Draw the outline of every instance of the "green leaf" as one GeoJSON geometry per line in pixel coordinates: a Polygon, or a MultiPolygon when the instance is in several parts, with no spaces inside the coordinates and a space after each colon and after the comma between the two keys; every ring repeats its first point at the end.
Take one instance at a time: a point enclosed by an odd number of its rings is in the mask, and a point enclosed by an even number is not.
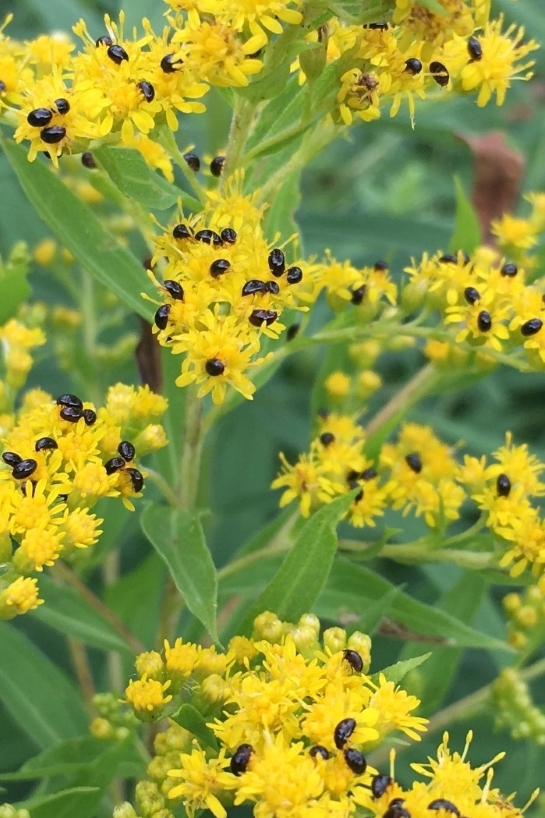
{"type": "MultiPolygon", "coordinates": [[[[452,615],[433,606],[425,604],[398,590],[391,608],[390,618],[399,626],[407,631],[451,647],[474,647],[511,651],[510,647],[504,642],[468,626],[452,615]]],[[[343,558],[338,558],[335,562],[328,582],[316,606],[316,612],[322,616],[326,613],[330,618],[337,618],[343,614],[350,613],[362,614],[369,600],[378,600],[395,586],[369,569],[343,558]],[[339,590],[344,596],[344,606],[339,604],[339,590]]]]}
{"type": "Polygon", "coordinates": [[[286,507],[269,522],[256,534],[243,544],[240,549],[236,551],[236,558],[243,556],[262,549],[271,544],[273,540],[281,539],[289,534],[293,527],[299,515],[292,507],[286,507]]]}
{"type": "Polygon", "coordinates": [[[355,491],[343,496],[324,506],[305,523],[292,549],[286,557],[277,573],[255,603],[245,619],[242,629],[243,634],[251,632],[254,618],[263,611],[270,610],[277,614],[280,618],[294,621],[305,612],[311,611],[313,605],[325,585],[333,562],[337,547],[336,524],[353,502],[355,491]]]}
{"type": "Polygon", "coordinates": [[[285,85],[284,90],[268,102],[262,109],[258,120],[247,142],[246,151],[255,151],[259,156],[259,148],[261,144],[286,133],[291,132],[301,119],[304,109],[305,99],[309,95],[308,87],[299,85],[298,78],[294,74],[285,85]]]}
{"type": "Polygon", "coordinates": [[[429,653],[425,653],[412,658],[400,661],[383,669],[372,676],[373,681],[378,682],[379,675],[384,675],[387,680],[397,684],[401,682],[406,675],[428,659],[433,654],[429,653]]]}
{"type": "Polygon", "coordinates": [[[44,575],[40,579],[40,592],[45,604],[31,612],[30,616],[62,633],[72,636],[85,644],[104,650],[126,652],[132,655],[132,651],[125,641],[113,628],[104,617],[100,614],[74,590],[65,585],[56,582],[44,575]]]}
{"type": "Polygon", "coordinates": [[[60,670],[21,633],[12,625],[0,623],[0,697],[13,718],[38,746],[45,748],[64,739],[71,738],[88,730],[88,717],[76,689],[60,670]]]}
{"type": "Polygon", "coordinates": [[[141,264],[128,249],[120,245],[112,234],[106,230],[90,208],[62,182],[60,178],[43,161],[28,162],[25,149],[8,140],[1,140],[2,147],[26,195],[41,219],[52,231],[62,245],[68,248],[85,269],[110,290],[115,293],[126,306],[151,322],[153,315],[153,307],[139,295],[143,290],[155,299],[155,291],[144,272],[141,264]]]}
{"type": "Polygon", "coordinates": [[[60,792],[30,799],[21,806],[29,810],[34,818],[93,818],[108,786],[117,775],[120,766],[127,756],[133,754],[132,737],[128,738],[109,747],[83,769],[73,782],[71,787],[60,792]]]}
{"type": "Polygon", "coordinates": [[[104,752],[104,743],[90,736],[82,738],[67,740],[43,751],[29,759],[18,772],[5,773],[0,775],[0,781],[32,780],[58,776],[65,776],[85,770],[100,755],[104,752]]]}
{"type": "Polygon", "coordinates": [[[481,231],[479,221],[475,211],[464,191],[462,184],[459,178],[455,175],[454,179],[456,199],[456,208],[455,229],[449,245],[451,251],[455,252],[462,249],[470,255],[481,242],[481,231]]]}
{"type": "MultiPolygon", "coordinates": [[[[448,691],[458,667],[463,652],[461,648],[455,649],[437,646],[434,650],[422,676],[423,689],[419,691],[424,713],[429,714],[436,712],[448,691]]],[[[447,593],[443,595],[437,604],[437,608],[455,617],[460,621],[469,624],[473,619],[480,605],[488,586],[481,576],[474,572],[464,571],[459,579],[447,593]]],[[[419,648],[416,644],[407,644],[401,654],[404,659],[409,659],[417,655],[419,648]]]]}
{"type": "Polygon", "coordinates": [[[189,512],[151,504],[144,509],[141,522],[144,533],[166,564],[179,592],[181,593],[188,608],[203,624],[214,641],[218,641],[216,621],[217,599],[217,579],[216,570],[207,544],[199,517],[189,512]]]}
{"type": "Polygon", "coordinates": [[[197,737],[202,746],[208,747],[216,751],[218,750],[218,742],[212,730],[207,726],[206,721],[202,714],[192,705],[188,703],[183,703],[179,709],[168,717],[197,737]]]}
{"type": "Polygon", "coordinates": [[[180,357],[173,355],[169,349],[161,348],[161,365],[163,380],[162,394],[168,399],[168,406],[167,411],[162,420],[168,441],[168,445],[159,450],[156,454],[159,472],[167,479],[170,485],[177,485],[179,481],[179,475],[181,459],[181,451],[183,440],[179,430],[183,427],[188,390],[178,387],[175,382],[176,377],[180,374],[180,357]]]}
{"type": "Polygon", "coordinates": [[[357,630],[362,631],[372,636],[379,627],[382,621],[392,608],[395,599],[400,590],[393,586],[389,591],[376,601],[365,608],[356,624],[357,630]]]}
{"type": "Polygon", "coordinates": [[[151,209],[164,210],[176,204],[177,200],[183,196],[183,192],[151,169],[140,152],[134,149],[123,147],[104,146],[93,149],[93,154],[108,174],[110,178],[122,193],[146,207],[151,209]]]}
{"type": "Polygon", "coordinates": [[[71,818],[75,815],[89,814],[88,810],[85,810],[85,802],[91,802],[95,806],[102,796],[98,787],[88,786],[70,788],[56,793],[38,797],[16,805],[18,809],[28,809],[35,818],[71,818]],[[83,813],[79,812],[83,809],[83,813]]]}
{"type": "MultiPolygon", "coordinates": [[[[300,172],[291,175],[278,190],[266,215],[265,222],[265,232],[270,241],[275,241],[276,234],[280,234],[281,238],[285,240],[298,231],[294,215],[299,206],[301,200],[300,185],[300,172]]],[[[297,250],[298,255],[303,254],[300,246],[297,250]]]]}

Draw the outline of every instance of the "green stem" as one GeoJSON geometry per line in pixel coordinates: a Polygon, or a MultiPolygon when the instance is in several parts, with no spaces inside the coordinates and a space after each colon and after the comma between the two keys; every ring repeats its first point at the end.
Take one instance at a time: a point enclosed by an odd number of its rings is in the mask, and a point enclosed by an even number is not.
{"type": "Polygon", "coordinates": [[[225,155],[225,165],[220,184],[220,193],[225,185],[226,179],[230,177],[240,166],[243,149],[249,134],[249,129],[255,114],[255,110],[256,106],[249,100],[236,96],[236,106],[232,118],[227,147],[225,155]]]}
{"type": "Polygon", "coordinates": [[[180,482],[177,488],[178,507],[187,511],[192,510],[196,507],[198,488],[203,437],[202,433],[203,429],[202,400],[198,398],[194,387],[189,387],[186,400],[180,474],[180,482]]]}
{"type": "Polygon", "coordinates": [[[146,467],[146,478],[156,485],[170,505],[175,509],[178,505],[178,498],[166,479],[158,472],[150,468],[146,467]]]}
{"type": "Polygon", "coordinates": [[[94,682],[86,649],[80,641],[71,636],[67,636],[67,641],[72,662],[73,667],[89,714],[92,718],[93,712],[93,700],[95,693],[95,689],[94,682]]]}
{"type": "MultiPolygon", "coordinates": [[[[202,412],[202,400],[197,397],[197,390],[193,387],[188,387],[185,407],[180,469],[180,479],[174,494],[169,491],[170,501],[174,508],[186,511],[194,511],[197,506],[203,435],[202,412]]],[[[172,641],[180,615],[184,605],[184,601],[175,584],[173,578],[169,575],[164,593],[163,602],[160,614],[156,645],[158,649],[162,649],[165,640],[172,641]]]]}
{"type": "Polygon", "coordinates": [[[393,397],[366,425],[366,433],[369,439],[392,420],[401,412],[405,412],[412,406],[425,394],[429,392],[437,377],[437,371],[433,364],[428,364],[416,373],[401,390],[396,393],[393,397]]]}
{"type": "Polygon", "coordinates": [[[165,149],[178,166],[195,194],[201,203],[205,204],[207,200],[206,191],[197,180],[195,176],[195,172],[190,169],[178,146],[173,132],[167,128],[163,128],[159,134],[158,141],[165,149]]]}
{"type": "Polygon", "coordinates": [[[436,550],[431,550],[417,546],[408,544],[406,545],[388,545],[384,546],[379,556],[395,560],[399,562],[419,564],[419,563],[450,562],[464,568],[475,570],[483,570],[493,567],[497,562],[494,556],[488,553],[467,551],[447,548],[436,550]]]}
{"type": "Polygon", "coordinates": [[[300,147],[284,165],[275,173],[269,179],[260,192],[259,201],[263,203],[268,203],[275,193],[292,174],[300,171],[337,136],[343,131],[333,126],[323,123],[320,127],[306,135],[300,147]]]}
{"type": "Polygon", "coordinates": [[[280,530],[270,541],[266,546],[260,549],[244,555],[228,564],[218,571],[218,581],[232,575],[252,564],[272,555],[283,553],[289,550],[291,546],[291,540],[290,535],[296,522],[299,517],[299,511],[297,510],[280,530]]]}
{"type": "MultiPolygon", "coordinates": [[[[465,718],[472,715],[485,704],[490,695],[492,682],[471,694],[456,702],[444,708],[433,717],[429,721],[427,730],[428,734],[436,732],[443,729],[450,724],[454,722],[465,718]]],[[[536,662],[519,673],[521,679],[528,682],[545,674],[545,658],[536,662]]]]}
{"type": "Polygon", "coordinates": [[[369,338],[400,337],[410,337],[442,341],[454,345],[458,348],[473,353],[480,351],[496,363],[506,365],[523,372],[533,372],[531,365],[519,358],[499,352],[489,347],[475,347],[466,342],[456,342],[452,333],[445,329],[419,326],[414,323],[404,324],[384,321],[366,325],[361,327],[351,327],[318,333],[310,338],[302,339],[298,344],[294,344],[294,350],[309,345],[325,343],[336,343],[363,340],[369,338]]]}

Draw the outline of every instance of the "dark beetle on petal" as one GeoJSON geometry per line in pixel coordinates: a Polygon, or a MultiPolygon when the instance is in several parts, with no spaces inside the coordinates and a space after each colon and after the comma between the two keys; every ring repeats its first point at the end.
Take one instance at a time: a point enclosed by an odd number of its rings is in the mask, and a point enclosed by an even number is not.
{"type": "Polygon", "coordinates": [[[231,772],[236,776],[242,775],[247,769],[251,756],[253,753],[253,747],[249,744],[244,743],[239,746],[232,757],[230,763],[231,772]]]}
{"type": "Polygon", "coordinates": [[[37,461],[33,459],[29,458],[29,459],[22,460],[17,464],[13,468],[12,474],[14,478],[19,479],[26,479],[32,475],[35,471],[37,467],[37,461]]]}

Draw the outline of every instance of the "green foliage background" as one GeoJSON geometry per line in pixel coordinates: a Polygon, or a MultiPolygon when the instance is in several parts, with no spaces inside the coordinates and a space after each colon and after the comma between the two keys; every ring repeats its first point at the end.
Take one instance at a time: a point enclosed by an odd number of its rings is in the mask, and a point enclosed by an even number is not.
{"type": "MultiPolygon", "coordinates": [[[[500,128],[527,159],[522,191],[545,189],[545,110],[536,101],[545,78],[545,51],[537,52],[536,77],[531,85],[515,83],[504,108],[477,109],[473,100],[455,100],[419,107],[413,132],[405,115],[353,129],[350,139],[334,144],[305,173],[298,219],[306,255],[322,254],[325,242],[336,256],[366,263],[385,257],[398,274],[412,256],[447,248],[454,224],[454,172],[469,191],[472,179],[472,157],[458,135],[472,136],[500,128]]],[[[310,409],[313,384],[325,352],[312,350],[299,353],[259,392],[253,403],[243,403],[217,425],[206,450],[205,467],[210,476],[213,517],[204,524],[217,566],[223,565],[240,545],[274,515],[277,498],[268,487],[278,467],[277,454],[282,449],[290,459],[306,448],[311,427],[310,409]]],[[[411,412],[411,419],[432,424],[437,434],[452,443],[462,440],[473,454],[489,453],[502,443],[506,429],[512,429],[517,443],[526,441],[541,459],[545,459],[543,411],[545,377],[502,369],[480,384],[430,400],[411,412]]],[[[106,520],[100,554],[123,542],[123,571],[141,567],[110,590],[110,603],[143,642],[150,641],[149,624],[159,603],[161,566],[138,531],[137,515],[118,514],[106,520]]],[[[545,750],[526,742],[513,743],[506,734],[493,732],[490,713],[454,725],[452,745],[461,750],[467,728],[476,732],[470,757],[479,764],[505,748],[509,758],[499,766],[496,782],[506,793],[517,789],[523,800],[541,781],[545,750]]],[[[67,26],[84,15],[94,37],[102,33],[101,14],[106,11],[115,14],[118,3],[77,0],[11,0],[6,10],[16,13],[10,32],[24,38],[67,26]]],[[[448,604],[460,614],[468,595],[467,584],[457,588],[460,570],[446,564],[416,569],[384,561],[376,567],[388,580],[431,605],[453,588],[448,604]]],[[[32,246],[47,233],[24,197],[3,155],[0,159],[0,254],[5,254],[16,240],[25,240],[32,246]]],[[[490,682],[511,657],[504,651],[464,650],[443,706],[490,682]]],[[[0,710],[0,771],[13,770],[43,747],[42,738],[23,729],[24,717],[14,718],[13,696],[8,695],[8,708],[0,710]]],[[[181,126],[178,144],[195,143],[198,155],[215,154],[223,146],[227,131],[227,110],[219,98],[213,98],[207,114],[181,126]]],[[[72,674],[64,636],[39,612],[12,624],[68,675],[72,674]]],[[[497,0],[496,8],[525,26],[535,39],[545,44],[545,19],[541,0],[497,0]]],[[[385,402],[422,362],[416,351],[385,355],[381,374],[386,384],[378,399],[385,402]]],[[[499,600],[507,588],[495,586],[491,599],[465,614],[474,627],[500,639],[506,632],[499,600]]],[[[73,691],[55,677],[50,683],[59,691],[59,735],[65,738],[85,731],[85,715],[72,703],[73,691]]],[[[31,385],[45,385],[52,392],[68,391],[67,377],[57,371],[50,347],[46,347],[32,375],[31,385]]],[[[0,691],[5,695],[10,686],[36,687],[36,709],[40,709],[38,665],[28,667],[26,684],[24,670],[2,659],[0,691]]],[[[125,4],[129,23],[135,23],[144,15],[159,26],[164,6],[159,0],[130,0],[125,4]]],[[[393,638],[375,635],[373,670],[397,660],[403,643],[393,638]]],[[[36,269],[30,279],[35,297],[48,303],[66,299],[54,282],[36,269]]],[[[441,733],[400,757],[399,770],[406,769],[407,761],[433,754],[441,733]]],[[[262,589],[278,564],[241,579],[262,589]]],[[[95,652],[92,662],[105,691],[108,687],[104,654],[95,652]]],[[[28,782],[11,785],[6,797],[13,801],[29,794],[28,782]]],[[[115,380],[137,380],[136,367],[115,372],[115,380]]],[[[404,539],[416,537],[419,529],[408,519],[404,539]]],[[[535,701],[545,705],[545,690],[534,689],[535,701]]],[[[124,672],[131,674],[131,654],[125,651],[124,672]]],[[[200,630],[188,622],[188,636],[199,637],[200,630]]],[[[100,577],[90,572],[89,581],[99,587],[100,577]]],[[[425,653],[430,647],[422,642],[414,652],[425,653]]],[[[425,679],[427,668],[425,663],[419,670],[425,679]]],[[[9,640],[2,625],[0,638],[9,640]]],[[[433,668],[440,683],[441,668],[433,668]]],[[[21,706],[29,706],[22,694],[21,706]]]]}

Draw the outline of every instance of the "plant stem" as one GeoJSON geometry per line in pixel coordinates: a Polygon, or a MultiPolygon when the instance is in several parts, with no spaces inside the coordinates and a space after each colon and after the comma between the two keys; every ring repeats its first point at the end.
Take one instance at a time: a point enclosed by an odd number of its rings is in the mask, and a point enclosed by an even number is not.
{"type": "MultiPolygon", "coordinates": [[[[174,495],[171,499],[174,508],[185,511],[194,511],[197,505],[201,456],[203,440],[202,409],[202,401],[197,395],[195,387],[188,387],[185,407],[181,454],[180,473],[180,479],[174,495]]],[[[184,605],[184,601],[174,582],[173,578],[169,575],[166,584],[156,640],[156,647],[161,650],[165,640],[171,641],[174,635],[179,617],[184,605]]]]}
{"type": "Polygon", "coordinates": [[[95,690],[94,683],[86,650],[80,641],[68,635],[67,640],[72,662],[84,700],[87,706],[90,715],[93,715],[93,698],[95,694],[95,690]]]}
{"type": "Polygon", "coordinates": [[[266,557],[277,554],[284,553],[290,549],[291,545],[289,534],[293,526],[299,515],[298,511],[288,522],[288,523],[264,548],[251,552],[228,564],[218,571],[218,580],[223,579],[266,557]]]}
{"type": "Polygon", "coordinates": [[[309,134],[304,138],[300,147],[284,165],[275,173],[271,177],[263,187],[258,200],[262,203],[268,203],[270,199],[290,176],[305,167],[313,157],[323,150],[341,131],[325,124],[309,134]]]}
{"type": "Polygon", "coordinates": [[[194,387],[189,387],[186,400],[180,473],[180,482],[177,488],[178,507],[187,511],[194,509],[197,501],[202,447],[202,400],[198,398],[194,387]]]}
{"type": "MultiPolygon", "coordinates": [[[[111,689],[115,690],[119,690],[123,689],[123,676],[121,656],[117,651],[110,651],[107,655],[107,662],[110,685],[111,689]]],[[[107,554],[102,566],[102,574],[105,586],[109,587],[115,584],[119,578],[119,553],[116,551],[112,551],[107,554]]]]}
{"type": "Polygon", "coordinates": [[[494,556],[488,553],[449,549],[432,550],[409,544],[407,545],[385,545],[378,556],[405,563],[451,562],[461,567],[476,570],[483,570],[493,567],[496,562],[494,556]]]}
{"type": "Polygon", "coordinates": [[[205,190],[196,179],[194,171],[191,170],[178,147],[174,134],[169,128],[163,128],[160,132],[158,140],[161,145],[165,148],[182,172],[193,191],[201,203],[205,203],[207,198],[205,190]]]}
{"type": "Polygon", "coordinates": [[[249,100],[236,96],[236,105],[231,123],[226,152],[225,157],[225,165],[220,184],[220,192],[222,191],[226,179],[231,176],[239,168],[242,153],[249,133],[249,128],[255,113],[255,105],[249,100]]]}
{"type": "MultiPolygon", "coordinates": [[[[297,351],[309,345],[327,343],[338,343],[348,341],[353,342],[370,338],[399,337],[410,337],[441,341],[456,345],[460,349],[468,352],[475,353],[476,349],[466,342],[456,342],[453,334],[446,329],[433,327],[420,326],[415,322],[405,324],[387,321],[382,322],[378,321],[361,327],[351,327],[321,332],[310,337],[293,343],[292,351],[297,351]]],[[[533,372],[531,365],[518,356],[502,353],[488,347],[481,347],[480,352],[496,364],[503,364],[522,372],[533,372]]]]}
{"type": "Polygon", "coordinates": [[[54,573],[67,584],[71,586],[98,612],[127,643],[137,654],[146,649],[141,642],[132,633],[125,624],[99,597],[94,594],[73,570],[65,563],[58,561],[54,569],[54,573]]]}
{"type": "Polygon", "coordinates": [[[173,508],[176,508],[178,504],[178,499],[176,495],[165,478],[158,472],[150,468],[146,467],[146,478],[148,479],[158,487],[164,497],[173,508]]]}
{"type": "Polygon", "coordinates": [[[397,392],[394,396],[370,421],[366,426],[366,433],[369,438],[375,434],[399,413],[404,412],[417,402],[423,395],[427,393],[437,377],[437,372],[433,364],[427,364],[414,375],[402,389],[397,392]]]}

